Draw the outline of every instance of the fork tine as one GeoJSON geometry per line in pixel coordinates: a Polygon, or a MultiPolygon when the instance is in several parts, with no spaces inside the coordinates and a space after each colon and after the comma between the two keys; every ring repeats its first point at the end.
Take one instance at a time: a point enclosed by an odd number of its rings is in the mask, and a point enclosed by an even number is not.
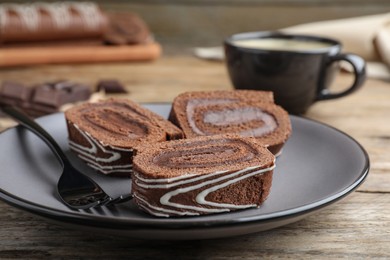
{"type": "Polygon", "coordinates": [[[103,199],[104,200],[99,201],[99,205],[98,203],[95,207],[97,206],[98,207],[104,206],[111,202],[111,201],[114,199],[108,196],[103,199]]]}
{"type": "Polygon", "coordinates": [[[123,203],[131,200],[134,197],[130,194],[126,194],[128,195],[122,195],[112,200],[107,204],[106,205],[106,206],[110,206],[111,205],[123,203]]]}
{"type": "Polygon", "coordinates": [[[115,203],[123,203],[129,201],[133,199],[133,195],[132,194],[128,194],[126,195],[122,195],[117,198],[119,200],[115,203]]]}
{"type": "Polygon", "coordinates": [[[64,202],[67,206],[73,208],[71,209],[82,210],[87,210],[91,208],[96,207],[100,204],[99,203],[98,201],[87,205],[79,205],[81,206],[66,204],[68,203],[64,202]]]}

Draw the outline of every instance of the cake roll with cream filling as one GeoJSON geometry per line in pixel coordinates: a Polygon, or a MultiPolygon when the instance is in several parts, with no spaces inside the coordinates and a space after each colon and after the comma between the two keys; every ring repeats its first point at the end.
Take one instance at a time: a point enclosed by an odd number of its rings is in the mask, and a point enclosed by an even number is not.
{"type": "Polygon", "coordinates": [[[275,164],[275,156],[255,138],[244,138],[237,135],[214,135],[216,136],[200,137],[137,146],[134,161],[134,170],[132,180],[132,192],[136,203],[141,209],[150,214],[161,217],[182,216],[193,216],[227,212],[256,207],[260,206],[267,198],[271,189],[273,171],[275,164]]]}
{"type": "Polygon", "coordinates": [[[8,44],[50,41],[80,39],[100,39],[107,29],[109,21],[107,17],[102,11],[96,3],[84,1],[65,1],[53,3],[38,2],[30,1],[34,3],[6,3],[0,4],[0,44],[8,44]]]}
{"type": "Polygon", "coordinates": [[[229,133],[235,133],[245,137],[254,137],[265,144],[273,154],[279,155],[284,144],[291,134],[291,123],[287,112],[282,108],[274,103],[272,92],[245,90],[237,90],[233,91],[188,92],[176,96],[174,100],[169,118],[173,123],[183,130],[185,138],[192,138],[198,136],[206,136],[229,133]]]}
{"type": "Polygon", "coordinates": [[[85,103],[73,107],[65,112],[66,121],[69,135],[69,147],[83,160],[91,167],[104,174],[111,174],[119,176],[130,176],[132,171],[132,167],[133,147],[145,143],[152,143],[181,138],[182,134],[181,130],[165,119],[132,101],[125,99],[109,99],[109,100],[93,103],[85,103]]]}

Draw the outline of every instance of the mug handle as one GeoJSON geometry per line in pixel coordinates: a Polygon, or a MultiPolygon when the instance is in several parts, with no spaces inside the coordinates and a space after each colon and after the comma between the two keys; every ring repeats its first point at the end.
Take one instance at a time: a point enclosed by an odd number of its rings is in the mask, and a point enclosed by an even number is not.
{"type": "Polygon", "coordinates": [[[366,71],[365,60],[359,56],[354,54],[344,53],[345,54],[340,54],[330,57],[330,62],[329,60],[328,67],[332,62],[342,61],[346,61],[352,65],[355,79],[353,83],[350,87],[343,91],[334,93],[331,92],[327,89],[322,86],[321,91],[317,94],[316,101],[333,99],[342,97],[352,93],[359,89],[363,84],[366,78],[366,71]]]}

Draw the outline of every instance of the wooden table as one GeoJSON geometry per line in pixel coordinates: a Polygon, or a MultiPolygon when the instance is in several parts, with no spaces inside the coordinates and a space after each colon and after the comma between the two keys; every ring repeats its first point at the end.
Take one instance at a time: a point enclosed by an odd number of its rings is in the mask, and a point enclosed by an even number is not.
{"type": "MultiPolygon", "coordinates": [[[[331,259],[345,257],[352,259],[390,258],[390,91],[390,83],[369,79],[358,93],[342,99],[318,103],[313,106],[306,116],[333,126],[346,132],[360,142],[368,151],[371,161],[371,171],[365,183],[345,199],[299,222],[261,233],[224,239],[174,242],[166,241],[145,241],[122,239],[83,233],[51,224],[40,218],[0,202],[0,259],[9,258],[24,258],[28,259],[45,257],[60,258],[88,258],[99,257],[108,259],[129,257],[133,259],[158,258],[229,259],[290,258],[331,259]]],[[[113,78],[121,80],[130,92],[129,97],[140,102],[152,102],[171,101],[180,92],[191,90],[211,90],[232,88],[222,63],[199,60],[191,56],[177,55],[165,57],[151,63],[78,65],[47,66],[5,69],[0,70],[0,80],[15,80],[31,84],[49,80],[69,79],[94,85],[98,79],[113,78]]],[[[336,82],[347,85],[350,80],[349,75],[341,75],[336,82]]]]}

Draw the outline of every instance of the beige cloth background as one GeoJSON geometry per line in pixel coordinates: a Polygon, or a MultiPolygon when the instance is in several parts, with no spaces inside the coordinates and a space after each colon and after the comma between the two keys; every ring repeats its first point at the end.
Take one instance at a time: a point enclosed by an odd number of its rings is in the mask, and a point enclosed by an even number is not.
{"type": "MultiPolygon", "coordinates": [[[[351,52],[359,55],[367,61],[367,73],[369,77],[390,80],[390,13],[382,14],[359,17],[310,23],[306,24],[298,25],[282,29],[281,31],[291,33],[321,35],[337,39],[343,43],[343,52],[351,52]]],[[[344,67],[347,69],[350,67],[344,67]]]]}
{"type": "MultiPolygon", "coordinates": [[[[330,37],[339,40],[343,46],[343,52],[349,52],[357,54],[367,61],[367,76],[373,78],[377,78],[386,80],[390,80],[390,13],[342,19],[316,22],[298,25],[280,29],[281,32],[300,34],[306,34],[330,37]]],[[[221,47],[214,47],[210,48],[195,48],[195,55],[201,58],[219,60],[223,60],[223,51],[221,47]]],[[[347,70],[351,70],[351,66],[342,66],[347,70]]]]}

